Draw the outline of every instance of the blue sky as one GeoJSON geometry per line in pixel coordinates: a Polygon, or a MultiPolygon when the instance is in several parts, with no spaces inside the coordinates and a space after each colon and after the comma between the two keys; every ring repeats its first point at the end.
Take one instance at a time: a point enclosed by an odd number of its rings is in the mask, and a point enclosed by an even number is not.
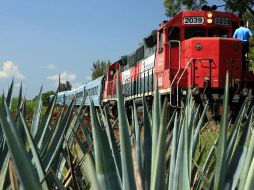
{"type": "Polygon", "coordinates": [[[90,79],[91,73],[92,63],[98,59],[116,61],[120,56],[131,53],[135,49],[145,36],[158,27],[160,22],[167,19],[164,14],[163,1],[153,0],[130,0],[126,1],[120,0],[93,0],[89,1],[81,0],[43,0],[39,1],[27,0],[10,0],[6,1],[0,0],[0,90],[5,92],[13,76],[15,81],[15,90],[17,93],[21,80],[27,97],[32,98],[38,94],[41,85],[43,84],[44,88],[44,92],[50,90],[55,90],[57,86],[58,74],[61,74],[63,80],[69,80],[74,87],[84,83],[90,79]]]}

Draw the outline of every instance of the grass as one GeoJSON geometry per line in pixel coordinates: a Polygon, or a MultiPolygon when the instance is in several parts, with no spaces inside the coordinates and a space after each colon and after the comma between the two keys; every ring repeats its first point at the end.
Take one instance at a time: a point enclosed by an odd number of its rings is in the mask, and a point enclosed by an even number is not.
{"type": "Polygon", "coordinates": [[[200,166],[203,166],[204,162],[208,155],[210,150],[211,150],[212,146],[214,146],[214,142],[215,142],[219,135],[219,124],[214,121],[208,121],[210,122],[206,123],[201,131],[200,140],[199,139],[198,149],[196,152],[195,156],[196,160],[198,156],[201,152],[204,147],[205,147],[204,153],[200,166]]]}
{"type": "MultiPolygon", "coordinates": [[[[33,113],[35,108],[36,108],[37,102],[36,100],[26,100],[26,113],[33,113]]],[[[18,105],[18,98],[16,97],[15,96],[12,100],[11,112],[14,113],[16,113],[18,105]]],[[[42,113],[45,113],[47,106],[43,106],[42,109],[42,113]]],[[[0,107],[2,103],[2,98],[0,96],[0,107]]]]}

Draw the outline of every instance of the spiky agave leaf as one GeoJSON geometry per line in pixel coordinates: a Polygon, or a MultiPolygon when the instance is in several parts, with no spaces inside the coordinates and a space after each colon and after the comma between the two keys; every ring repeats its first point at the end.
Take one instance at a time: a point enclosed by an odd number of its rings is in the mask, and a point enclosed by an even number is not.
{"type": "Polygon", "coordinates": [[[107,110],[102,110],[102,109],[100,106],[101,114],[102,118],[104,123],[106,132],[108,139],[109,144],[113,154],[113,158],[115,163],[118,175],[120,177],[119,181],[122,181],[122,173],[121,158],[118,146],[113,132],[112,126],[110,122],[108,117],[107,116],[107,110]]]}
{"type": "Polygon", "coordinates": [[[62,145],[64,138],[63,138],[66,132],[66,130],[68,126],[71,121],[72,113],[73,111],[74,99],[73,99],[65,114],[63,118],[60,122],[59,126],[52,137],[52,142],[51,140],[50,146],[45,156],[44,158],[43,156],[43,164],[47,172],[53,161],[55,161],[55,160],[59,154],[60,149],[62,146],[62,145]]]}
{"type": "Polygon", "coordinates": [[[244,190],[252,190],[254,186],[254,159],[252,159],[249,171],[247,175],[246,182],[244,186],[244,190]]]}
{"type": "Polygon", "coordinates": [[[178,123],[178,114],[177,111],[174,119],[173,136],[171,147],[171,151],[170,164],[170,171],[169,175],[168,190],[169,190],[173,187],[175,171],[176,160],[177,154],[178,140],[179,142],[178,135],[177,137],[178,131],[179,129],[177,125],[178,123]]]}
{"type": "Polygon", "coordinates": [[[97,116],[95,112],[95,108],[92,100],[90,100],[91,102],[90,110],[91,116],[92,126],[92,132],[94,141],[95,161],[96,173],[100,186],[106,189],[121,189],[121,185],[120,178],[117,173],[116,166],[113,159],[112,154],[105,130],[103,131],[100,126],[98,120],[97,116]]]}
{"type": "Polygon", "coordinates": [[[51,178],[55,184],[58,189],[61,190],[66,190],[66,189],[59,179],[58,178],[54,172],[55,171],[50,170],[50,174],[51,178]]]}
{"type": "Polygon", "coordinates": [[[54,126],[50,128],[51,127],[47,127],[47,129],[45,133],[45,138],[43,140],[40,151],[40,157],[43,159],[45,156],[49,147],[52,143],[54,139],[53,137],[55,136],[59,128],[64,116],[64,112],[63,109],[60,113],[60,114],[56,120],[56,122],[54,126]]]}
{"type": "MultiPolygon", "coordinates": [[[[14,79],[13,78],[10,86],[11,87],[9,87],[6,99],[6,103],[10,111],[11,108],[12,102],[12,95],[14,83],[14,79]]],[[[4,100],[4,99],[3,97],[2,100],[3,102],[4,100]]],[[[4,102],[3,103],[2,105],[4,105],[4,102]]]]}
{"type": "Polygon", "coordinates": [[[247,100],[245,100],[239,112],[235,121],[235,124],[231,131],[230,135],[229,136],[227,144],[228,144],[227,149],[226,156],[227,154],[227,163],[229,163],[231,159],[238,142],[237,140],[239,135],[240,127],[243,117],[245,114],[247,102],[247,100]]]}
{"type": "Polygon", "coordinates": [[[37,145],[39,150],[41,150],[45,141],[46,135],[47,133],[45,132],[49,129],[50,125],[50,121],[52,120],[52,114],[54,109],[57,96],[58,91],[57,90],[50,102],[45,113],[39,123],[38,130],[37,130],[35,135],[34,140],[37,145]]]}
{"type": "Polygon", "coordinates": [[[179,129],[180,127],[179,132],[177,152],[175,167],[174,178],[172,186],[172,189],[190,189],[190,180],[189,175],[190,177],[189,170],[188,172],[190,166],[189,165],[189,160],[188,137],[188,129],[189,121],[190,121],[187,117],[187,109],[189,108],[186,108],[185,113],[180,115],[180,119],[179,124],[180,122],[179,129]]]}
{"type": "Polygon", "coordinates": [[[218,143],[218,147],[216,163],[215,169],[214,184],[214,189],[217,190],[224,186],[225,174],[227,169],[226,158],[227,143],[226,130],[228,124],[227,120],[228,114],[228,107],[229,87],[229,75],[227,71],[226,78],[225,89],[224,93],[223,110],[222,116],[220,124],[220,131],[218,143]]]}
{"type": "Polygon", "coordinates": [[[160,98],[158,86],[158,79],[156,82],[156,86],[154,96],[153,104],[152,121],[152,154],[151,167],[151,172],[153,172],[154,171],[153,166],[154,166],[154,162],[155,158],[154,158],[156,154],[157,144],[156,142],[158,142],[157,140],[159,131],[160,121],[160,114],[161,110],[160,101],[161,103],[160,98]]]}
{"type": "Polygon", "coordinates": [[[48,186],[46,181],[44,181],[45,175],[45,171],[42,165],[42,162],[40,157],[38,153],[38,151],[36,145],[35,145],[31,134],[30,133],[28,128],[23,117],[22,113],[20,111],[20,117],[25,131],[29,146],[31,150],[33,157],[33,161],[36,167],[36,168],[39,178],[40,181],[43,181],[43,183],[42,184],[43,189],[48,189],[48,186]]]}
{"type": "Polygon", "coordinates": [[[6,157],[5,158],[5,162],[4,160],[2,167],[1,165],[0,176],[0,190],[4,190],[4,186],[7,176],[9,162],[10,156],[8,153],[6,157]]]}
{"type": "Polygon", "coordinates": [[[229,140],[230,138],[227,154],[228,152],[228,158],[226,159],[230,160],[228,166],[228,168],[226,177],[227,187],[228,185],[231,189],[235,189],[237,184],[242,167],[246,156],[247,150],[247,146],[245,145],[247,138],[249,138],[251,134],[250,130],[251,128],[251,117],[252,112],[249,114],[248,119],[246,123],[244,129],[243,127],[241,133],[240,130],[240,126],[243,116],[245,113],[246,102],[245,102],[242,107],[235,122],[235,125],[232,130],[230,136],[229,140]]]}
{"type": "Polygon", "coordinates": [[[34,112],[33,117],[31,131],[32,136],[35,137],[35,136],[37,132],[41,116],[42,106],[42,88],[43,88],[41,85],[40,91],[38,96],[38,100],[36,108],[34,112]]]}
{"type": "Polygon", "coordinates": [[[117,106],[119,118],[120,138],[121,159],[122,167],[123,175],[122,173],[123,183],[123,189],[129,190],[133,190],[136,189],[136,186],[134,178],[134,171],[132,162],[131,149],[131,145],[129,135],[129,131],[127,118],[125,113],[124,100],[122,93],[122,87],[120,83],[120,78],[118,73],[117,75],[117,97],[118,101],[117,102],[117,106]]]}
{"type": "Polygon", "coordinates": [[[254,154],[254,134],[253,130],[249,130],[251,131],[251,138],[247,148],[247,152],[246,155],[242,168],[239,180],[239,184],[238,188],[241,189],[243,189],[247,178],[248,172],[250,168],[252,160],[253,160],[254,154]]]}
{"type": "MultiPolygon", "coordinates": [[[[152,152],[151,148],[155,143],[155,146],[158,146],[157,141],[154,141],[154,143],[152,143],[152,137],[151,126],[148,109],[147,110],[147,106],[144,95],[143,96],[143,111],[144,129],[144,136],[143,151],[144,161],[143,166],[144,174],[143,172],[145,187],[145,189],[148,189],[150,186],[151,168],[152,152]]],[[[165,120],[167,119],[165,118],[164,118],[165,120]]],[[[155,126],[156,128],[158,127],[156,126],[155,126]]],[[[156,148],[157,150],[157,147],[156,148]]]]}
{"type": "Polygon", "coordinates": [[[22,104],[22,84],[21,82],[20,89],[18,99],[18,104],[16,109],[17,117],[18,115],[18,114],[21,108],[22,104]]]}
{"type": "Polygon", "coordinates": [[[0,108],[0,123],[5,135],[5,138],[7,142],[11,156],[14,161],[18,174],[20,180],[22,185],[25,189],[42,189],[40,182],[37,175],[25,150],[26,150],[24,145],[18,132],[17,133],[17,128],[11,116],[7,103],[4,100],[4,102],[5,114],[2,108],[1,110],[0,108]],[[25,177],[27,176],[31,176],[29,178],[25,177]],[[7,115],[5,115],[6,112],[7,115]]]}
{"type": "Polygon", "coordinates": [[[150,189],[154,190],[159,189],[165,189],[166,185],[165,183],[166,171],[166,161],[165,163],[166,157],[166,136],[167,118],[166,120],[167,114],[167,103],[168,99],[166,98],[165,98],[163,106],[162,113],[159,130],[158,139],[158,143],[156,149],[157,150],[155,155],[154,158],[155,159],[153,163],[155,165],[151,167],[153,168],[153,170],[151,174],[151,184],[150,189]]]}
{"type": "Polygon", "coordinates": [[[133,102],[133,108],[132,106],[133,114],[133,120],[135,131],[135,145],[136,155],[137,165],[139,172],[141,176],[141,178],[143,178],[143,174],[142,161],[142,152],[141,148],[142,150],[141,141],[141,126],[139,126],[138,116],[137,114],[137,110],[136,105],[134,100],[133,102]]]}
{"type": "Polygon", "coordinates": [[[204,125],[205,116],[208,105],[208,102],[205,106],[200,119],[199,120],[196,128],[195,131],[193,139],[192,154],[193,155],[195,154],[196,148],[198,143],[200,131],[202,126],[204,125]]]}

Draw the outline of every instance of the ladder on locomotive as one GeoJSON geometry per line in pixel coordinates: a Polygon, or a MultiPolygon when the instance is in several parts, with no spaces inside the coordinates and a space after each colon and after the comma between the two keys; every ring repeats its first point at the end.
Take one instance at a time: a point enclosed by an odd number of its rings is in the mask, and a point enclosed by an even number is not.
{"type": "MultiPolygon", "coordinates": [[[[178,60],[178,69],[172,81],[171,82],[169,89],[170,101],[169,99],[170,103],[170,106],[174,107],[178,107],[178,90],[177,93],[177,104],[175,105],[172,104],[172,87],[177,77],[180,72],[181,68],[181,42],[178,40],[169,40],[168,44],[169,48],[169,61],[171,64],[171,46],[173,43],[177,43],[178,45],[178,50],[179,48],[178,53],[179,51],[178,60]]],[[[170,77],[171,73],[169,76],[169,81],[170,79],[170,77]]]]}
{"type": "MultiPolygon", "coordinates": [[[[179,97],[180,97],[179,93],[179,84],[181,80],[182,80],[184,75],[189,67],[193,64],[195,65],[196,60],[203,61],[209,61],[210,66],[209,68],[209,72],[210,74],[209,79],[211,79],[211,64],[213,61],[213,59],[201,58],[190,58],[186,64],[186,65],[182,72],[181,71],[181,46],[180,41],[176,40],[171,40],[167,43],[169,43],[169,48],[170,50],[170,44],[173,43],[178,43],[179,53],[178,65],[178,69],[172,81],[171,82],[169,89],[170,101],[170,106],[175,107],[182,108],[180,104],[179,97]],[[176,81],[176,105],[173,105],[172,102],[172,89],[173,85],[176,81]],[[177,78],[179,74],[179,78],[177,80],[177,78]]],[[[171,55],[169,50],[169,59],[170,61],[171,59],[171,55]]],[[[195,76],[193,77],[195,78],[195,76]]],[[[193,80],[195,81],[195,79],[193,80]]]]}

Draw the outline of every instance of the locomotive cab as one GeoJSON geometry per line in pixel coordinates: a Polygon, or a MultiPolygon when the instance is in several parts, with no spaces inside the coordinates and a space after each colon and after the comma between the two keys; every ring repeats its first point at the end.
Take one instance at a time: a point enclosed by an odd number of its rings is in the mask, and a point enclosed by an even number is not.
{"type": "Polygon", "coordinates": [[[118,66],[118,62],[114,62],[116,63],[111,64],[106,70],[105,80],[104,89],[102,97],[103,97],[103,101],[106,102],[109,100],[116,99],[116,74],[118,70],[119,64],[118,66]]]}

